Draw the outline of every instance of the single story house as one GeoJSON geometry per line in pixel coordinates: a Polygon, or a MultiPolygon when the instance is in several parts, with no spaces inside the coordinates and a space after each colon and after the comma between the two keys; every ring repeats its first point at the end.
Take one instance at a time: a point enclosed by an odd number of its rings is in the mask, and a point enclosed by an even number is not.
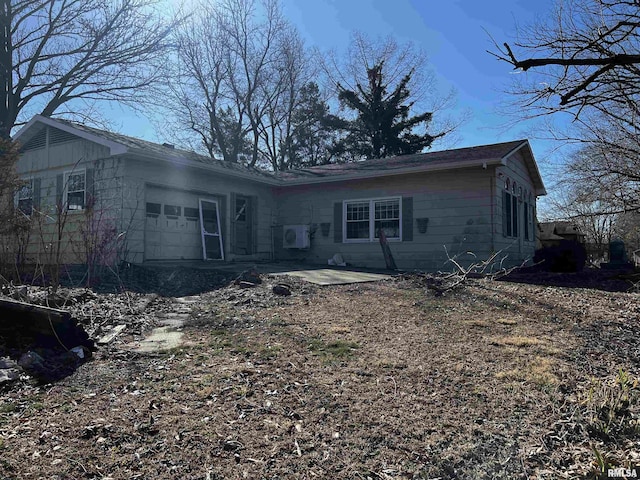
{"type": "MultiPolygon", "coordinates": [[[[447,254],[471,252],[481,260],[500,250],[507,258],[504,265],[516,265],[533,256],[536,242],[536,198],[547,194],[528,140],[342,164],[329,165],[282,172],[267,172],[217,160],[165,144],[158,144],[58,119],[36,116],[14,136],[22,151],[17,170],[26,182],[15,202],[23,213],[46,212],[47,234],[55,236],[56,217],[65,216],[64,263],[83,263],[88,249],[109,243],[109,235],[120,245],[117,259],[137,263],[167,260],[253,261],[268,260],[293,260],[325,265],[338,252],[348,265],[377,268],[385,266],[377,231],[383,229],[398,268],[431,270],[446,269],[447,254]]],[[[48,242],[40,242],[40,247],[30,246],[28,253],[33,256],[41,255],[48,242]]]]}

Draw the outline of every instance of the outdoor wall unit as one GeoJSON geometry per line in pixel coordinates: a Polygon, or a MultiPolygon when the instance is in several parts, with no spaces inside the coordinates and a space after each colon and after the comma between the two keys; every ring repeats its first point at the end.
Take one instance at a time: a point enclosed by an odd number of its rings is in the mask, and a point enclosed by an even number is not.
{"type": "Polygon", "coordinates": [[[283,225],[283,247],[293,249],[305,249],[310,247],[310,230],[309,225],[283,225]]]}

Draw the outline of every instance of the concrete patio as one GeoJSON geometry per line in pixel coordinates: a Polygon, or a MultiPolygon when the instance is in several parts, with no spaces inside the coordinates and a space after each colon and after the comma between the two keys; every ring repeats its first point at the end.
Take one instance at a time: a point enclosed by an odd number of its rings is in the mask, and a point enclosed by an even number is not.
{"type": "Polygon", "coordinates": [[[334,267],[284,262],[257,263],[253,262],[230,262],[226,263],[213,261],[156,261],[152,262],[145,262],[142,266],[152,268],[191,268],[201,270],[212,270],[239,275],[243,271],[254,268],[261,274],[283,275],[290,275],[318,285],[336,285],[377,281],[391,278],[396,272],[392,272],[369,269],[342,267],[334,267]]]}

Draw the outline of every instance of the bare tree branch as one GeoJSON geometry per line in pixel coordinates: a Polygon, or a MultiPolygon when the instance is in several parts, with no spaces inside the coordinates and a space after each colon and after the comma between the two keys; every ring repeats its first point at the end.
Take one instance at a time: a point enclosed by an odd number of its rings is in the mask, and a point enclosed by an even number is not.
{"type": "Polygon", "coordinates": [[[179,21],[167,21],[156,8],[158,1],[152,0],[0,0],[0,39],[3,46],[0,52],[0,66],[4,81],[0,91],[0,135],[7,137],[14,126],[22,123],[33,114],[55,115],[63,104],[73,104],[70,110],[79,111],[83,106],[78,100],[112,100],[137,105],[145,101],[145,90],[159,81],[163,61],[170,47],[169,34],[179,21]]]}

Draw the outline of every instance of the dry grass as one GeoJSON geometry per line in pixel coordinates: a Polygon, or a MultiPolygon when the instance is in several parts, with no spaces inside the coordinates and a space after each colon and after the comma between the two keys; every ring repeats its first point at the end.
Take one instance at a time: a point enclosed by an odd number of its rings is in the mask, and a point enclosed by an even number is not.
{"type": "Polygon", "coordinates": [[[555,364],[553,360],[547,357],[536,356],[527,363],[518,368],[496,373],[496,378],[503,380],[523,382],[529,382],[537,386],[542,387],[554,386],[558,384],[559,380],[554,371],[555,364]]]}
{"type": "Polygon", "coordinates": [[[530,336],[514,335],[516,336],[506,336],[502,337],[494,338],[493,343],[500,346],[511,346],[521,348],[534,346],[539,345],[543,342],[540,339],[530,336]]]}
{"type": "MultiPolygon", "coordinates": [[[[639,366],[636,353],[640,336],[637,321],[619,322],[622,312],[638,312],[639,296],[495,283],[475,283],[461,291],[435,300],[409,281],[321,288],[285,299],[271,298],[268,283],[248,293],[231,288],[203,295],[193,325],[186,330],[189,345],[158,356],[136,356],[114,349],[104,351],[63,382],[41,388],[25,384],[0,394],[0,478],[101,478],[260,479],[295,478],[402,479],[432,478],[525,479],[579,478],[593,468],[593,445],[612,459],[633,460],[635,445],[621,433],[610,441],[592,436],[580,418],[597,415],[595,407],[585,410],[584,393],[593,377],[639,366]],[[599,307],[592,316],[590,305],[599,307]]],[[[628,410],[638,416],[636,404],[628,410]]]]}

